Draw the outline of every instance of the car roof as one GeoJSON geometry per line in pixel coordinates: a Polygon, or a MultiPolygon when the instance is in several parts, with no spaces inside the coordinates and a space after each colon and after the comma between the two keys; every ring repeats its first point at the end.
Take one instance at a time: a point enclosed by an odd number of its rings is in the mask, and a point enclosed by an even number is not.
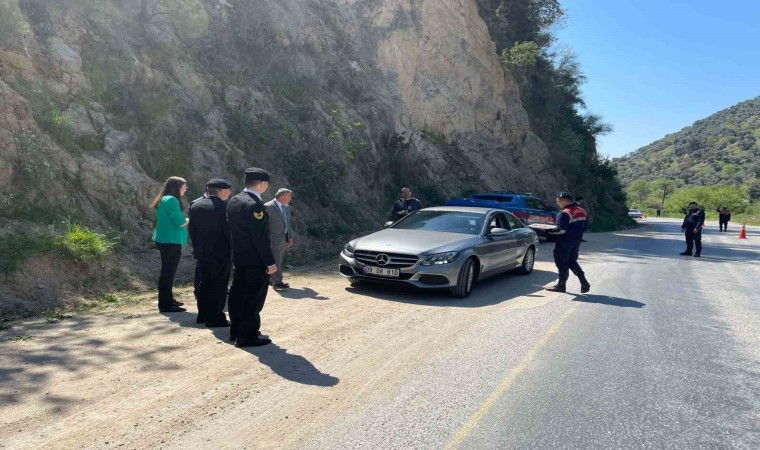
{"type": "Polygon", "coordinates": [[[424,208],[423,211],[437,211],[460,212],[476,212],[485,214],[493,211],[497,211],[501,212],[505,210],[494,208],[475,207],[467,206],[438,206],[436,207],[432,207],[424,208]]]}

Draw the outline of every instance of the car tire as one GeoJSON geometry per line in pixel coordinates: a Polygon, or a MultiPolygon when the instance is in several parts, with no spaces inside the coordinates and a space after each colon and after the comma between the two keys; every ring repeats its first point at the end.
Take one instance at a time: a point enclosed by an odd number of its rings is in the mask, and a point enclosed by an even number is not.
{"type": "Polygon", "coordinates": [[[474,261],[472,258],[468,258],[464,263],[457,278],[457,285],[452,288],[452,294],[459,298],[466,298],[470,295],[475,279],[475,272],[474,261]]]}
{"type": "Polygon", "coordinates": [[[521,275],[527,275],[531,274],[534,268],[535,262],[535,256],[536,252],[534,247],[532,246],[527,249],[523,259],[522,265],[515,272],[521,275]]]}
{"type": "Polygon", "coordinates": [[[349,282],[351,287],[357,288],[363,286],[364,284],[364,280],[357,278],[353,277],[355,278],[349,278],[349,282]]]}

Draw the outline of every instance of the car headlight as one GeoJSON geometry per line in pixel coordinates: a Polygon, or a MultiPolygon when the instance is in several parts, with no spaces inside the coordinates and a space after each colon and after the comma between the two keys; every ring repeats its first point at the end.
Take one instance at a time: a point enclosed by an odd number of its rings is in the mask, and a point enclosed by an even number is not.
{"type": "Polygon", "coordinates": [[[459,252],[447,252],[443,253],[433,254],[426,257],[421,264],[426,266],[435,265],[439,265],[448,264],[456,260],[459,255],[459,252]]]}
{"type": "Polygon", "coordinates": [[[351,243],[347,243],[344,247],[342,254],[347,257],[352,258],[354,257],[354,247],[351,243]]]}

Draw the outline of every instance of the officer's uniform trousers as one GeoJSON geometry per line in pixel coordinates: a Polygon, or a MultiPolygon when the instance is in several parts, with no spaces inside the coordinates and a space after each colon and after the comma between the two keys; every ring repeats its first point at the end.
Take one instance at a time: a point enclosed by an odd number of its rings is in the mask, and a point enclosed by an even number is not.
{"type": "Polygon", "coordinates": [[[227,302],[227,293],[231,270],[231,261],[223,259],[214,260],[208,259],[203,259],[196,262],[196,271],[197,277],[196,295],[198,307],[198,316],[200,321],[205,320],[206,323],[218,323],[226,321],[226,317],[224,314],[224,309],[227,302]]]}
{"type": "Polygon", "coordinates": [[[260,314],[265,304],[269,286],[269,277],[264,266],[234,264],[233,280],[229,295],[229,312],[231,325],[230,330],[231,337],[244,341],[256,339],[260,332],[261,320],[260,314]]]}
{"type": "Polygon", "coordinates": [[[580,277],[584,276],[584,272],[578,262],[579,250],[581,243],[581,238],[575,239],[560,239],[556,241],[554,251],[554,258],[555,264],[558,269],[559,277],[559,281],[566,281],[569,277],[569,271],[572,271],[576,276],[580,277]]]}

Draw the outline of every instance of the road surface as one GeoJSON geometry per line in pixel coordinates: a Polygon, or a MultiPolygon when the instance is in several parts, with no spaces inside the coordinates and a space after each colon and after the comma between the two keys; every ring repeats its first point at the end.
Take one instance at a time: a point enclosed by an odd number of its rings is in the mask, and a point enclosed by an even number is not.
{"type": "MultiPolygon", "coordinates": [[[[40,319],[23,322],[0,334],[0,448],[307,448],[312,449],[469,448],[760,448],[760,233],[750,228],[748,240],[738,240],[736,226],[730,233],[706,230],[702,259],[678,256],[683,249],[677,221],[649,219],[641,229],[587,236],[580,259],[593,286],[590,295],[554,294],[541,289],[555,280],[550,244],[542,244],[536,271],[529,277],[507,275],[478,284],[469,300],[456,300],[445,294],[374,288],[352,289],[332,267],[290,274],[291,291],[271,293],[264,310],[264,331],[274,339],[271,346],[246,350],[233,348],[226,340],[227,330],[210,330],[194,325],[194,314],[157,314],[153,305],[78,316],[52,324],[40,319]]],[[[570,291],[578,293],[578,280],[571,280],[570,291]]],[[[182,299],[191,304],[189,291],[184,291],[182,299]]]]}

